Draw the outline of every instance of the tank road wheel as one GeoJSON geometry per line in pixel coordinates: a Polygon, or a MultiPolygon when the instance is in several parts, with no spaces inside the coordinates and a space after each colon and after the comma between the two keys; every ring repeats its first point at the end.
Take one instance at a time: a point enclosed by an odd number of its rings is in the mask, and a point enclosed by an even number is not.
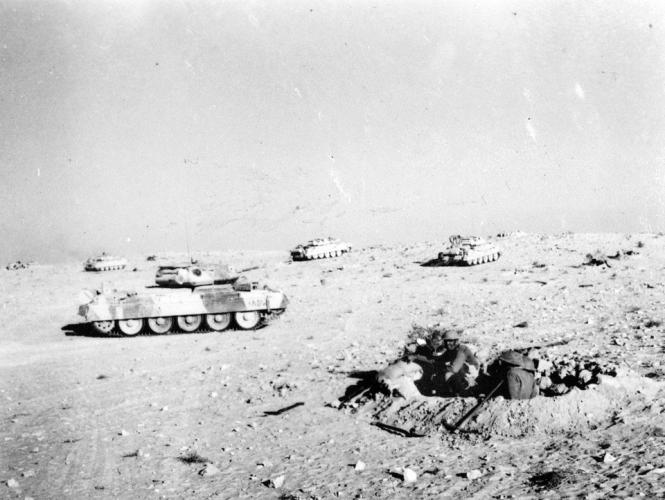
{"type": "Polygon", "coordinates": [[[148,327],[151,332],[157,334],[164,334],[171,330],[173,323],[173,318],[169,317],[159,317],[155,318],[148,318],[148,327]]]}
{"type": "Polygon", "coordinates": [[[144,323],[143,319],[139,318],[137,319],[132,319],[118,320],[118,328],[121,334],[125,336],[135,336],[139,334],[143,327],[144,323]]]}
{"type": "Polygon", "coordinates": [[[93,330],[98,333],[106,335],[110,334],[113,330],[115,323],[112,319],[107,321],[98,321],[91,323],[93,330]]]}
{"type": "Polygon", "coordinates": [[[202,320],[201,315],[190,315],[186,316],[177,316],[177,322],[178,326],[183,332],[190,333],[196,331],[201,326],[202,320]]]}
{"type": "Polygon", "coordinates": [[[231,313],[219,313],[217,314],[207,314],[205,317],[205,323],[207,327],[214,331],[220,332],[228,328],[230,324],[231,320],[231,313]]]}
{"type": "Polygon", "coordinates": [[[234,316],[235,316],[235,320],[238,327],[244,330],[249,330],[255,328],[258,324],[260,320],[259,312],[255,311],[247,311],[245,312],[236,312],[234,316]]]}

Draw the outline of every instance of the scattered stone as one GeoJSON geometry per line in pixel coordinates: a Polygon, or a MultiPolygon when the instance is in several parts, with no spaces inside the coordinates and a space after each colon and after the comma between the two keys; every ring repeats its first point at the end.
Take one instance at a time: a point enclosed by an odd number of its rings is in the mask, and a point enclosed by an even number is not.
{"type": "Polygon", "coordinates": [[[284,483],[285,479],[285,475],[281,475],[274,477],[264,481],[264,483],[267,487],[274,488],[281,488],[284,483]]]}
{"type": "Polygon", "coordinates": [[[417,481],[417,477],[418,477],[416,472],[409,468],[405,467],[402,474],[404,483],[407,484],[413,483],[417,481]]]}
{"type": "Polygon", "coordinates": [[[203,476],[204,477],[213,476],[219,473],[220,473],[220,471],[215,465],[208,463],[199,471],[199,475],[203,476]]]}
{"type": "Polygon", "coordinates": [[[367,465],[363,462],[359,460],[355,465],[355,470],[361,472],[365,470],[366,466],[367,465]]]}
{"type": "Polygon", "coordinates": [[[20,260],[13,263],[6,265],[6,269],[15,271],[18,270],[27,269],[30,265],[30,263],[22,262],[20,260]]]}
{"type": "Polygon", "coordinates": [[[209,394],[210,399],[211,398],[216,398],[218,395],[218,393],[214,391],[209,394]]]}
{"type": "Polygon", "coordinates": [[[473,480],[477,479],[483,476],[483,474],[480,470],[476,469],[475,469],[465,473],[465,477],[468,479],[473,480]]]}
{"type": "Polygon", "coordinates": [[[608,267],[611,267],[607,261],[607,256],[598,250],[593,253],[589,253],[586,255],[586,259],[583,265],[592,266],[599,266],[604,265],[608,267]]]}

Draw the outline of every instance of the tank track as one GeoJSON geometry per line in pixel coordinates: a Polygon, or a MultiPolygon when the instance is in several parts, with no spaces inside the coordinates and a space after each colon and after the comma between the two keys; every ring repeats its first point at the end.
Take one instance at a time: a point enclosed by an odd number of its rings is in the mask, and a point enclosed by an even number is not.
{"type": "Polygon", "coordinates": [[[85,269],[86,271],[91,272],[98,272],[114,270],[120,270],[125,269],[126,265],[121,265],[119,266],[104,266],[97,269],[85,269]]]}
{"type": "MultiPolygon", "coordinates": [[[[234,316],[228,327],[223,330],[217,331],[206,326],[205,321],[201,320],[201,326],[194,331],[188,332],[181,330],[177,325],[175,320],[177,317],[173,317],[173,323],[171,329],[163,333],[157,333],[150,330],[145,320],[141,331],[135,335],[125,335],[119,329],[116,321],[114,321],[114,326],[109,332],[105,333],[98,330],[94,327],[92,323],[86,323],[79,326],[96,336],[117,337],[159,336],[174,335],[186,335],[200,333],[206,334],[209,333],[223,333],[231,330],[250,331],[255,331],[266,327],[269,323],[278,318],[283,314],[284,310],[279,311],[275,311],[268,313],[260,313],[260,320],[254,327],[242,329],[237,325],[234,316]]],[[[147,320],[147,318],[142,319],[147,320]]]]}
{"type": "Polygon", "coordinates": [[[349,252],[351,250],[337,250],[335,251],[325,251],[300,258],[296,258],[292,257],[292,261],[303,261],[324,259],[329,258],[333,258],[341,256],[349,252]]]}
{"type": "Polygon", "coordinates": [[[496,252],[472,259],[461,259],[457,261],[450,259],[446,259],[444,252],[440,252],[437,257],[438,260],[445,263],[445,265],[456,266],[472,266],[496,261],[500,259],[501,253],[500,251],[496,252]]]}

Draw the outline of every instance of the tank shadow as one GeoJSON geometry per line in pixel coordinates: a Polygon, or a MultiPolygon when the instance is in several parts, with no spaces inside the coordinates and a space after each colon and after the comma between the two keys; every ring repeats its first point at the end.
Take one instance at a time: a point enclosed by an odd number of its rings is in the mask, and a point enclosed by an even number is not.
{"type": "Polygon", "coordinates": [[[423,262],[414,262],[423,267],[466,267],[466,264],[462,262],[458,263],[448,263],[444,262],[437,258],[436,258],[423,262]]]}
{"type": "Polygon", "coordinates": [[[64,332],[65,336],[91,337],[98,338],[111,338],[111,336],[102,334],[93,330],[89,328],[85,328],[85,325],[77,324],[69,324],[62,327],[61,330],[64,332]]]}

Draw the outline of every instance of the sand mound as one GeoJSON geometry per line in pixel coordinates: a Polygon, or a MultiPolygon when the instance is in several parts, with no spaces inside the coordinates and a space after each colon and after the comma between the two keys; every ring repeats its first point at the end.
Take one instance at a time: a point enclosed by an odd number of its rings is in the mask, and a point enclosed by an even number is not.
{"type": "MultiPolygon", "coordinates": [[[[552,397],[539,397],[529,400],[513,401],[498,397],[488,402],[478,414],[464,425],[464,430],[485,434],[519,437],[535,433],[555,433],[593,429],[601,425],[608,425],[618,419],[626,419],[629,415],[644,412],[662,412],[665,405],[665,384],[635,375],[624,375],[616,377],[601,376],[599,384],[586,390],[574,389],[564,396],[552,397]]],[[[379,422],[422,434],[445,433],[479,401],[475,398],[450,398],[430,397],[408,402],[402,399],[382,397],[376,400],[368,400],[360,406],[359,411],[370,415],[379,422]]]]}

